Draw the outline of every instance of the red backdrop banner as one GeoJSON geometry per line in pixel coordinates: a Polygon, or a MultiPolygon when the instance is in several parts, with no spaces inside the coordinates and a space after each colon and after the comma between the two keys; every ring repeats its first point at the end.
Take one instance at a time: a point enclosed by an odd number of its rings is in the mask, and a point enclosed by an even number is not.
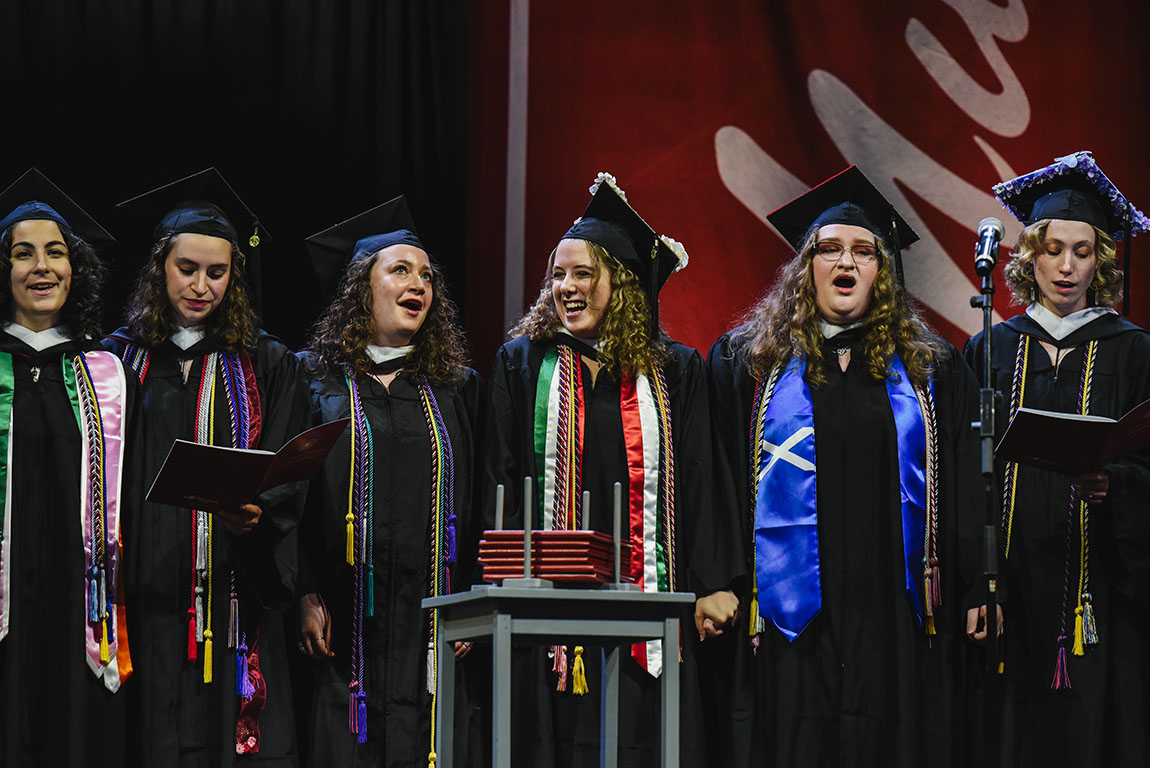
{"type": "MultiPolygon", "coordinates": [[[[777,2],[667,0],[652,2],[511,0],[502,12],[527,13],[527,142],[523,301],[535,298],[550,250],[588,200],[587,187],[599,171],[613,172],[632,203],[654,228],[685,243],[691,266],[671,278],[661,297],[662,324],[674,337],[705,350],[718,335],[734,325],[770,282],[791,251],[763,218],[767,212],[852,163],[859,165],[923,238],[904,253],[908,287],[946,338],[959,346],[982,322],[968,299],[977,292],[973,266],[974,228],[982,217],[997,216],[1006,223],[1009,244],[1020,228],[988,191],[995,182],[1039,167],[1075,150],[1090,149],[1114,182],[1141,210],[1150,207],[1143,128],[1149,100],[1141,79],[1150,68],[1150,53],[1143,44],[1148,14],[1139,3],[1082,4],[1059,0],[997,2],[962,0],[846,4],[832,0],[777,2]]],[[[1150,318],[1150,256],[1150,236],[1134,243],[1132,319],[1144,326],[1150,318]]],[[[501,220],[502,186],[472,184],[473,215],[501,220]]],[[[486,83],[475,84],[506,104],[507,59],[484,65],[486,83]]],[[[998,269],[996,307],[1001,317],[1016,313],[998,269]]],[[[509,52],[487,38],[480,50],[489,58],[509,52]]],[[[506,121],[508,115],[485,111],[482,119],[506,121]]],[[[493,148],[491,164],[506,158],[504,148],[493,148]]],[[[475,128],[489,139],[498,133],[487,124],[475,128]]]]}

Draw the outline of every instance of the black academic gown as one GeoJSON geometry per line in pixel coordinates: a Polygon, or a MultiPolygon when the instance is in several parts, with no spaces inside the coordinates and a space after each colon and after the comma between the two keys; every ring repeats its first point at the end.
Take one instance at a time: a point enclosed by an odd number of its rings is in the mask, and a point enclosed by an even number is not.
{"type": "MultiPolygon", "coordinates": [[[[236,538],[217,521],[213,524],[213,683],[203,683],[203,659],[188,662],[188,609],[191,602],[192,566],[192,511],[145,502],[132,535],[137,556],[126,571],[133,656],[139,680],[129,699],[130,735],[129,766],[228,766],[236,762],[236,724],[239,711],[234,652],[228,648],[229,569],[234,570],[248,646],[259,632],[259,661],[268,699],[259,720],[261,751],[240,760],[286,766],[296,765],[293,715],[281,610],[289,606],[295,577],[295,545],[283,542],[302,516],[303,484],[291,484],[273,489],[257,498],[263,517],[252,532],[236,538]]],[[[143,452],[142,499],[176,439],[195,441],[195,419],[204,355],[213,350],[208,339],[182,351],[169,340],[153,349],[142,390],[143,452]],[[192,360],[186,382],[181,370],[181,360],[192,360]]],[[[273,337],[262,333],[250,356],[260,398],[261,426],[259,448],[274,451],[309,425],[306,387],[295,356],[273,337]]],[[[215,443],[231,445],[231,427],[222,381],[217,380],[215,443]]],[[[105,347],[120,355],[131,338],[123,328],[105,339],[105,347]]]]}
{"type": "MultiPolygon", "coordinates": [[[[676,512],[679,530],[676,551],[678,590],[701,594],[728,587],[739,564],[736,559],[718,556],[733,530],[713,506],[707,489],[711,472],[708,405],[703,361],[696,351],[668,339],[668,355],[663,367],[669,389],[676,472],[676,512]]],[[[598,765],[599,741],[600,656],[597,649],[584,653],[590,693],[584,696],[555,692],[556,681],[544,648],[517,648],[513,657],[512,723],[513,765],[538,767],[598,765]]],[[[493,527],[495,485],[506,487],[505,528],[523,528],[522,477],[535,474],[533,432],[535,395],[540,366],[550,343],[579,344],[562,334],[553,340],[535,343],[523,336],[506,343],[497,353],[489,388],[483,505],[487,527],[493,527]]],[[[582,488],[591,492],[591,528],[609,533],[613,527],[612,486],[618,480],[626,489],[628,479],[618,377],[601,370],[593,387],[588,367],[583,363],[585,415],[582,488]]],[[[619,766],[658,765],[660,726],[660,681],[639,667],[623,648],[620,679],[619,766]]],[[[664,673],[679,673],[681,682],[681,765],[707,765],[701,746],[701,720],[694,659],[696,640],[691,610],[682,611],[683,663],[666,665],[664,673]]]]}
{"type": "MultiPolygon", "coordinates": [[[[1007,627],[1003,736],[1004,766],[1125,766],[1150,764],[1150,710],[1148,616],[1150,605],[1150,450],[1123,456],[1105,467],[1110,486],[1104,502],[1091,506],[1089,520],[1089,585],[1100,641],[1083,656],[1067,655],[1070,690],[1052,690],[1069,554],[1068,632],[1072,634],[1079,568],[1078,517],[1068,546],[1069,481],[1062,475],[1025,466],[1019,468],[1009,556],[1005,568],[1011,593],[1007,627]]],[[[1031,337],[1024,407],[1075,413],[1087,341],[1099,340],[1089,413],[1116,419],[1150,397],[1150,334],[1116,315],[1101,316],[1058,342],[1024,313],[992,327],[992,385],[1004,396],[997,421],[1000,435],[1007,421],[1011,384],[1020,333],[1031,337]],[[1040,340],[1057,346],[1059,363],[1055,368],[1040,340]]],[[[981,380],[984,353],[981,333],[967,343],[965,355],[981,380]]],[[[996,471],[1001,484],[1002,463],[996,471]]]]}
{"type": "MultiPolygon", "coordinates": [[[[421,608],[421,600],[430,595],[431,555],[431,439],[418,384],[403,371],[386,388],[370,376],[358,376],[360,399],[371,429],[374,457],[373,482],[374,614],[364,621],[365,677],[368,719],[366,743],[359,744],[348,728],[353,592],[352,568],[345,561],[346,521],[351,453],[350,426],[339,439],[309,489],[307,513],[300,531],[305,575],[301,578],[300,593],[319,592],[332,617],[332,658],[313,662],[315,688],[311,727],[310,765],[381,766],[396,768],[428,764],[432,697],[427,692],[427,657],[430,614],[421,608]]],[[[451,571],[453,591],[465,590],[474,552],[470,519],[481,390],[479,377],[470,369],[463,369],[459,382],[432,387],[452,444],[458,565],[451,571]]],[[[351,401],[343,371],[308,365],[314,421],[318,424],[350,416],[351,401]]],[[[462,685],[466,659],[457,665],[456,762],[466,766],[467,704],[462,685]]]]}
{"type": "MultiPolygon", "coordinates": [[[[936,618],[938,635],[929,642],[914,612],[905,585],[895,424],[885,382],[872,380],[863,363],[859,333],[847,331],[834,339],[835,346],[852,345],[853,360],[844,373],[829,346],[824,359],[825,384],[811,391],[814,417],[821,610],[792,643],[768,621],[756,653],[751,646],[747,623],[750,618],[749,585],[743,597],[737,630],[717,642],[729,646],[733,665],[707,682],[723,686],[709,698],[715,708],[729,706],[729,724],[711,744],[729,746],[712,764],[804,768],[854,766],[942,766],[962,764],[962,652],[966,612],[978,567],[977,541],[982,515],[977,444],[969,425],[974,411],[975,382],[955,352],[935,374],[935,396],[940,447],[939,538],[943,601],[936,618]]],[[[716,491],[741,514],[742,558],[752,563],[752,515],[748,472],[751,413],[756,382],[747,371],[742,342],[732,331],[716,341],[708,355],[717,468],[716,491]]]]}
{"type": "MultiPolygon", "coordinates": [[[[111,693],[86,665],[84,646],[86,603],[84,591],[85,556],[82,545],[79,504],[81,437],[64,384],[62,360],[95,345],[69,341],[38,352],[9,334],[0,332],[0,351],[13,355],[14,375],[12,465],[9,469],[11,503],[11,602],[9,635],[0,643],[0,766],[122,766],[124,758],[125,702],[137,680],[129,677],[116,694],[111,693]]],[[[122,489],[127,490],[132,476],[131,453],[135,389],[128,381],[122,489]]],[[[132,514],[130,494],[124,493],[120,506],[122,536],[132,514]]]]}

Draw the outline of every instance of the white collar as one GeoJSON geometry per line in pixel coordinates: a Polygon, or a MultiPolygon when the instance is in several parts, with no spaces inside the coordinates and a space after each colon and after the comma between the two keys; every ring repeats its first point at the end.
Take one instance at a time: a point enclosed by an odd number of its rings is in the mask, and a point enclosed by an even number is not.
{"type": "Polygon", "coordinates": [[[1088,307],[1062,317],[1036,302],[1029,305],[1026,310],[1026,314],[1046,331],[1054,339],[1061,340],[1100,316],[1118,313],[1113,308],[1097,306],[1088,307]]]}
{"type": "Polygon", "coordinates": [[[559,325],[558,332],[565,334],[592,348],[597,352],[600,349],[601,339],[586,339],[574,336],[564,325],[559,325]]]}
{"type": "Polygon", "coordinates": [[[194,326],[184,327],[179,327],[171,335],[171,341],[182,350],[186,350],[193,346],[204,338],[206,334],[203,323],[194,326]]]}
{"type": "Polygon", "coordinates": [[[410,354],[414,349],[414,345],[410,345],[395,347],[382,346],[369,344],[366,349],[367,354],[374,364],[379,365],[389,361],[404,357],[410,354]]]}
{"type": "Polygon", "coordinates": [[[833,324],[822,318],[819,321],[821,331],[825,339],[829,340],[845,331],[860,327],[865,323],[861,320],[847,325],[839,325],[833,324]]]}
{"type": "Polygon", "coordinates": [[[63,326],[55,326],[39,332],[33,331],[17,323],[9,322],[2,327],[4,331],[19,339],[36,351],[40,351],[73,339],[71,335],[63,326]]]}

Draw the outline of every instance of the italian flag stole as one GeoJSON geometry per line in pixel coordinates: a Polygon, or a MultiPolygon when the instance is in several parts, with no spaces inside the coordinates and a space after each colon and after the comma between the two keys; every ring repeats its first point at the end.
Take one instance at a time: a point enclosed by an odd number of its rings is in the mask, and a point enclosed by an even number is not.
{"type": "MultiPolygon", "coordinates": [[[[622,373],[620,384],[620,409],[627,462],[625,516],[622,534],[631,546],[631,560],[621,564],[621,572],[645,591],[675,591],[675,473],[670,402],[666,377],[660,368],[648,374],[622,373]]],[[[585,404],[580,352],[558,340],[546,352],[540,368],[534,404],[534,452],[537,491],[535,527],[552,530],[576,530],[582,525],[582,460],[585,438],[585,404]]],[[[652,676],[660,676],[663,666],[661,640],[632,645],[632,658],[652,676]]]]}

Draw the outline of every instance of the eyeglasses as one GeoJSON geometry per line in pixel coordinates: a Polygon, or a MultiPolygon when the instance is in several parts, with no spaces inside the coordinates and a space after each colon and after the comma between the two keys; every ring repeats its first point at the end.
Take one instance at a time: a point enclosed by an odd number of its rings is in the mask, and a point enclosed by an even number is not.
{"type": "Polygon", "coordinates": [[[876,246],[871,244],[859,244],[852,247],[847,247],[838,242],[830,241],[817,242],[815,252],[825,263],[838,263],[845,253],[850,253],[855,263],[867,265],[872,264],[876,261],[878,254],[876,246]]]}

